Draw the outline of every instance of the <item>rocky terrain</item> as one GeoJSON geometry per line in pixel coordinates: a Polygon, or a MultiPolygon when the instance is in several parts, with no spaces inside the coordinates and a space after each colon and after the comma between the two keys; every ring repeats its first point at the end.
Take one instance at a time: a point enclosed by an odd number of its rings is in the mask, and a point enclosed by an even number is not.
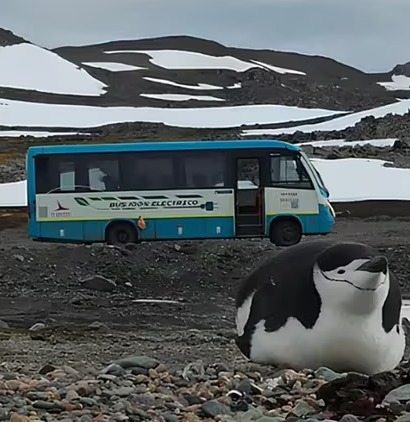
{"type": "MultiPolygon", "coordinates": [[[[405,364],[397,372],[371,377],[354,374],[343,377],[326,368],[297,372],[246,363],[234,344],[234,298],[238,281],[256,264],[276,251],[266,240],[147,243],[123,248],[101,246],[58,246],[28,241],[24,227],[0,230],[0,275],[2,282],[0,301],[0,354],[3,363],[0,368],[1,419],[16,421],[40,420],[111,421],[197,421],[201,420],[279,422],[289,419],[342,420],[346,422],[381,418],[389,422],[406,416],[409,409],[408,370],[405,364]]],[[[397,274],[405,297],[410,297],[409,268],[410,250],[407,244],[410,229],[407,221],[346,220],[340,219],[331,238],[359,240],[373,245],[389,258],[392,270],[397,274]]]]}

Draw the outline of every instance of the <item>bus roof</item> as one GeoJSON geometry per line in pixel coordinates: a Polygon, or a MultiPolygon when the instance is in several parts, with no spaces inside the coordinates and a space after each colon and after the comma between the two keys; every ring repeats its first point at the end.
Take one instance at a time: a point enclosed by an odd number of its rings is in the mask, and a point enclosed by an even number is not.
{"type": "Polygon", "coordinates": [[[143,141],[137,142],[113,143],[109,144],[86,144],[64,145],[33,146],[28,148],[27,155],[47,154],[90,153],[118,152],[139,151],[166,151],[189,150],[204,150],[223,149],[278,148],[286,149],[294,151],[298,151],[299,147],[293,144],[277,140],[220,140],[210,141],[165,141],[147,142],[143,141]]]}

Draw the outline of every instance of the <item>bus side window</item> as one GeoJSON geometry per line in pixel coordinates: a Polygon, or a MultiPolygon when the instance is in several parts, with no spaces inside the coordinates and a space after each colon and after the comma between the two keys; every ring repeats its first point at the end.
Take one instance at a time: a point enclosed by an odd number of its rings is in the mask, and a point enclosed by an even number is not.
{"type": "Polygon", "coordinates": [[[45,194],[49,192],[51,188],[50,187],[55,179],[55,178],[51,177],[49,167],[49,157],[41,155],[35,156],[35,176],[36,190],[36,194],[45,194]]]}
{"type": "Polygon", "coordinates": [[[99,161],[94,161],[88,164],[88,183],[90,190],[103,191],[116,191],[121,188],[120,184],[119,165],[118,160],[97,160],[99,161]]]}
{"type": "Polygon", "coordinates": [[[146,153],[145,152],[132,154],[127,157],[126,183],[129,190],[151,190],[172,189],[175,187],[174,164],[172,155],[164,153],[150,152],[146,153]]]}
{"type": "Polygon", "coordinates": [[[207,152],[200,151],[196,152],[185,153],[182,159],[184,166],[185,182],[183,187],[188,189],[197,188],[214,188],[215,186],[224,187],[225,185],[224,175],[225,169],[224,155],[217,151],[207,152]]]}
{"type": "Polygon", "coordinates": [[[271,174],[271,186],[306,189],[314,189],[313,185],[301,161],[296,156],[283,156],[279,155],[272,155],[270,168],[271,174]]]}
{"type": "Polygon", "coordinates": [[[61,161],[59,164],[59,187],[61,192],[70,192],[75,191],[76,182],[75,179],[76,174],[75,169],[75,163],[71,161],[61,161]]]}

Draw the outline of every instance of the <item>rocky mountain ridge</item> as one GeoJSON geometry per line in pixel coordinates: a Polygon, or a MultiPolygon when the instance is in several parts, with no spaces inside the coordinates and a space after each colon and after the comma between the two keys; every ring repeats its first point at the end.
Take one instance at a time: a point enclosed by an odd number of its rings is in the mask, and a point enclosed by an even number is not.
{"type": "MultiPolygon", "coordinates": [[[[409,63],[397,65],[389,72],[382,74],[369,74],[325,57],[269,50],[256,50],[227,47],[213,41],[186,36],[171,36],[130,41],[118,41],[77,47],[69,46],[50,50],[59,60],[64,59],[76,69],[83,69],[87,74],[106,87],[100,95],[64,94],[35,89],[24,89],[18,86],[3,86],[0,73],[0,99],[30,103],[41,103],[61,105],[111,107],[140,107],[182,109],[272,104],[308,109],[321,109],[338,112],[352,113],[396,103],[398,99],[410,99],[410,84],[407,90],[400,86],[388,90],[384,83],[395,84],[393,76],[407,76],[410,72],[409,63]]],[[[367,118],[355,129],[349,128],[342,131],[319,132],[312,130],[306,140],[336,138],[359,132],[362,138],[362,130],[384,134],[389,126],[401,134],[403,124],[409,117],[393,115],[386,118],[389,123],[383,126],[384,119],[367,118]]],[[[159,123],[132,122],[109,124],[91,128],[91,133],[132,135],[123,131],[132,128],[133,136],[144,137],[153,133],[162,132],[165,127],[159,123]],[[140,133],[141,127],[151,129],[140,133]]],[[[334,116],[312,116],[305,119],[291,120],[278,124],[242,126],[232,127],[228,136],[241,136],[241,130],[260,127],[283,128],[332,120],[334,116]]],[[[29,42],[7,30],[0,29],[0,48],[29,42]]],[[[24,125],[5,125],[0,121],[0,129],[31,129],[24,125]]],[[[297,133],[275,137],[297,140],[307,135],[297,133]]],[[[61,124],[54,124],[53,129],[76,131],[72,126],[66,128],[61,124]]],[[[51,68],[45,68],[44,72],[50,72],[50,78],[58,77],[51,68]]],[[[48,129],[36,126],[36,130],[48,129]]]]}

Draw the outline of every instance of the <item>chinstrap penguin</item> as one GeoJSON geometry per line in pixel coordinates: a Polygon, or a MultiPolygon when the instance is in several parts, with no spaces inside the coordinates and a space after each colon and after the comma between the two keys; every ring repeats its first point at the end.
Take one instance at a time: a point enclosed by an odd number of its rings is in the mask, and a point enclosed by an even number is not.
{"type": "Polygon", "coordinates": [[[405,347],[405,335],[401,319],[402,296],[398,282],[388,267],[388,261],[373,248],[361,243],[316,240],[301,243],[283,250],[260,265],[246,277],[239,289],[236,300],[236,311],[237,345],[243,354],[252,361],[268,364],[286,365],[295,369],[316,369],[321,366],[326,366],[336,371],[355,371],[367,374],[373,374],[393,369],[401,362],[405,347]]]}

